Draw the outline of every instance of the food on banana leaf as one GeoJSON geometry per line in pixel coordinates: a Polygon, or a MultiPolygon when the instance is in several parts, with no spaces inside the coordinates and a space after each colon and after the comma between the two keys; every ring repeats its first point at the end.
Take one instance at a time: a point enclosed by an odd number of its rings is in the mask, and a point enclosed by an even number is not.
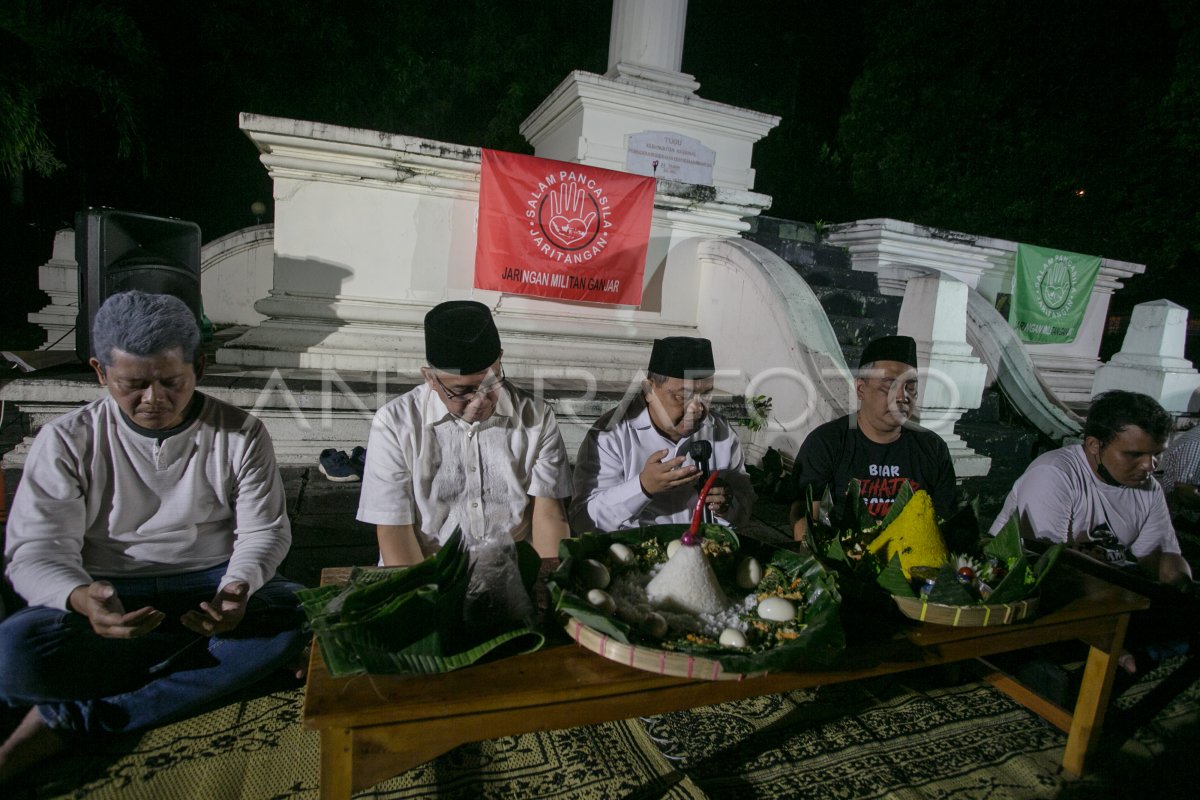
{"type": "MultiPolygon", "coordinates": [[[[330,674],[336,677],[361,674],[442,673],[470,665],[489,654],[527,652],[541,648],[545,635],[520,623],[505,623],[500,628],[464,623],[464,610],[473,566],[470,552],[463,546],[461,531],[456,531],[437,553],[419,564],[404,568],[354,568],[347,583],[303,590],[297,593],[330,674]]],[[[517,542],[517,565],[527,590],[532,586],[540,561],[530,545],[517,542]]]]}
{"type": "Polygon", "coordinates": [[[915,566],[939,566],[947,561],[949,552],[939,530],[930,495],[924,489],[914,493],[901,512],[868,547],[868,552],[875,554],[885,548],[883,555],[885,562],[898,555],[901,568],[906,578],[911,579],[911,568],[915,566]]]}
{"type": "Polygon", "coordinates": [[[718,661],[728,673],[784,669],[806,663],[829,664],[845,646],[837,609],[840,599],[827,572],[816,559],[738,537],[726,527],[705,525],[693,546],[677,544],[686,525],[662,525],[635,530],[586,535],[566,540],[560,545],[561,565],[548,582],[556,611],[620,642],[656,649],[694,653],[718,661]],[[611,614],[587,602],[589,559],[602,563],[612,578],[606,590],[616,605],[611,614]],[[785,598],[794,609],[787,619],[763,619],[757,612],[761,604],[771,598],[785,598]],[[756,571],[759,579],[751,589],[739,588],[738,577],[756,571]],[[738,568],[752,558],[759,569],[738,568]],[[634,558],[626,563],[623,550],[628,549],[634,558]],[[696,590],[696,579],[704,582],[707,588],[696,590]]]}
{"type": "Polygon", "coordinates": [[[722,589],[700,545],[680,546],[662,568],[645,587],[646,599],[656,608],[695,615],[708,614],[718,614],[730,604],[722,589]]]}
{"type": "Polygon", "coordinates": [[[840,585],[853,597],[874,586],[894,595],[925,598],[930,602],[952,605],[1013,603],[1034,594],[1061,552],[1061,546],[1051,547],[1032,564],[1022,546],[1018,525],[1014,518],[995,537],[980,539],[973,507],[966,506],[948,520],[937,521],[929,493],[904,484],[883,521],[870,518],[861,502],[857,482],[852,482],[840,515],[810,521],[809,534],[814,553],[840,575],[840,585]]]}

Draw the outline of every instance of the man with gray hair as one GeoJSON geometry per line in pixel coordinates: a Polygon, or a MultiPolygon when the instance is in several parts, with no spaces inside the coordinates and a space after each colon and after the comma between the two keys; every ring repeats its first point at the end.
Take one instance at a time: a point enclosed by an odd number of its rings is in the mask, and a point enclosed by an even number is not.
{"type": "Polygon", "coordinates": [[[176,297],[131,291],[111,296],[96,313],[92,333],[95,356],[90,362],[106,395],[45,425],[32,445],[7,525],[6,572],[15,589],[30,604],[0,624],[0,700],[13,708],[33,707],[0,748],[0,784],[70,743],[95,735],[137,731],[188,715],[286,665],[293,664],[303,649],[302,618],[294,592],[301,587],[274,574],[291,544],[284,494],[269,436],[261,423],[246,412],[195,391],[204,366],[194,314],[176,297]]]}

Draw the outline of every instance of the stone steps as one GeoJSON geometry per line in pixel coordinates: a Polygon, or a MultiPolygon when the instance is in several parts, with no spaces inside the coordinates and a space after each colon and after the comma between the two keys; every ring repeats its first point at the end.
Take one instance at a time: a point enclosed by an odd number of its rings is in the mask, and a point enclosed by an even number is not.
{"type": "Polygon", "coordinates": [[[769,249],[795,268],[815,294],[826,313],[849,366],[856,366],[864,346],[871,339],[895,333],[902,299],[880,294],[875,274],[852,270],[849,252],[845,248],[819,243],[816,227],[768,217],[759,217],[745,237],[769,249]]]}
{"type": "Polygon", "coordinates": [[[967,411],[955,429],[971,448],[992,458],[991,467],[987,475],[964,480],[960,487],[961,498],[965,503],[978,498],[980,523],[987,528],[995,518],[1013,484],[1033,459],[1055,445],[1019,415],[995,386],[984,393],[980,408],[967,411]]]}

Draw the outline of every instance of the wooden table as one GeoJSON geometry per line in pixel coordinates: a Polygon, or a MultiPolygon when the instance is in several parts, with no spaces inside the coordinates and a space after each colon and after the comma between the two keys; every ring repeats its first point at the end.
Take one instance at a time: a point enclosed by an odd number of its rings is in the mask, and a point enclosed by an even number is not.
{"type": "MultiPolygon", "coordinates": [[[[312,653],[303,709],[304,724],[321,732],[321,798],[343,798],[414,767],[461,744],[543,730],[551,730],[669,712],[762,695],[901,672],[1069,640],[1081,640],[1091,646],[1073,712],[1055,706],[999,672],[987,677],[992,684],[1068,733],[1062,764],[1069,773],[1082,775],[1086,755],[1098,740],[1130,612],[1148,607],[1146,598],[1060,563],[1042,597],[1038,615],[1032,620],[1005,626],[972,629],[902,623],[891,635],[848,647],[836,670],[778,673],[739,681],[710,681],[661,676],[621,665],[570,643],[553,643],[539,651],[435,676],[375,676],[331,678],[315,645],[312,653]]],[[[322,582],[345,581],[349,569],[326,570],[322,582]]]]}

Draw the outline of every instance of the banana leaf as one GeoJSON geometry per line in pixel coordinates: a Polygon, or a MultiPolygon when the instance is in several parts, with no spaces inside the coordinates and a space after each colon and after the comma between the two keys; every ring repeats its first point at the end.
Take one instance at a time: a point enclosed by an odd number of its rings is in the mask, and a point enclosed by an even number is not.
{"type": "MultiPolygon", "coordinates": [[[[928,601],[950,605],[993,604],[1012,603],[1032,596],[1058,559],[1063,545],[1053,545],[1032,565],[1022,545],[1017,519],[1011,519],[995,537],[980,539],[976,510],[973,505],[965,505],[939,526],[951,552],[981,558],[993,558],[1006,566],[1008,571],[986,600],[959,581],[955,567],[947,563],[941,567],[928,596],[928,601]]],[[[865,554],[856,560],[847,556],[847,548],[856,544],[864,548],[901,514],[914,493],[909,484],[902,486],[888,514],[879,522],[870,517],[860,499],[858,481],[851,481],[839,519],[854,519],[857,528],[809,520],[809,534],[813,551],[826,567],[838,577],[838,584],[848,599],[860,603],[869,603],[881,593],[915,598],[916,593],[900,567],[899,558],[895,555],[885,564],[876,556],[865,554]]]]}
{"type": "Polygon", "coordinates": [[[1005,563],[1011,563],[1008,574],[993,590],[987,601],[991,604],[1011,603],[1024,599],[1037,592],[1042,582],[1060,557],[1064,546],[1060,543],[1052,545],[1031,565],[1029,561],[1029,555],[1022,546],[1018,520],[1014,514],[996,536],[984,543],[983,552],[1005,563]]]}
{"type": "MultiPolygon", "coordinates": [[[[747,591],[736,587],[735,572],[741,557],[751,555],[759,559],[765,571],[771,566],[780,569],[786,577],[802,579],[810,586],[798,638],[754,653],[715,644],[703,645],[677,639],[668,643],[672,650],[696,654],[719,662],[725,671],[739,673],[794,669],[809,666],[828,666],[835,662],[846,645],[838,610],[841,599],[834,582],[820,563],[812,557],[783,550],[751,538],[739,538],[731,529],[707,524],[700,531],[704,538],[729,545],[732,551],[728,557],[709,559],[719,582],[730,596],[744,596],[747,591]]],[[[612,542],[620,542],[633,547],[652,540],[660,548],[663,561],[667,544],[681,536],[687,525],[657,525],[639,529],[600,534],[589,534],[563,541],[560,545],[561,564],[548,581],[552,602],[556,611],[620,642],[664,650],[664,642],[643,633],[620,619],[603,614],[585,600],[586,592],[575,578],[577,565],[583,560],[591,558],[602,560],[612,542]]]]}
{"type": "MultiPolygon", "coordinates": [[[[544,634],[519,624],[508,630],[483,632],[463,623],[463,611],[471,574],[471,554],[462,544],[462,533],[457,530],[436,554],[418,564],[404,568],[354,568],[345,586],[326,586],[299,592],[300,603],[321,646],[326,666],[334,677],[361,674],[428,674],[445,672],[472,664],[485,656],[529,652],[542,647],[544,634]]],[[[517,544],[518,563],[526,590],[531,590],[539,558],[528,543],[517,544]]]]}

